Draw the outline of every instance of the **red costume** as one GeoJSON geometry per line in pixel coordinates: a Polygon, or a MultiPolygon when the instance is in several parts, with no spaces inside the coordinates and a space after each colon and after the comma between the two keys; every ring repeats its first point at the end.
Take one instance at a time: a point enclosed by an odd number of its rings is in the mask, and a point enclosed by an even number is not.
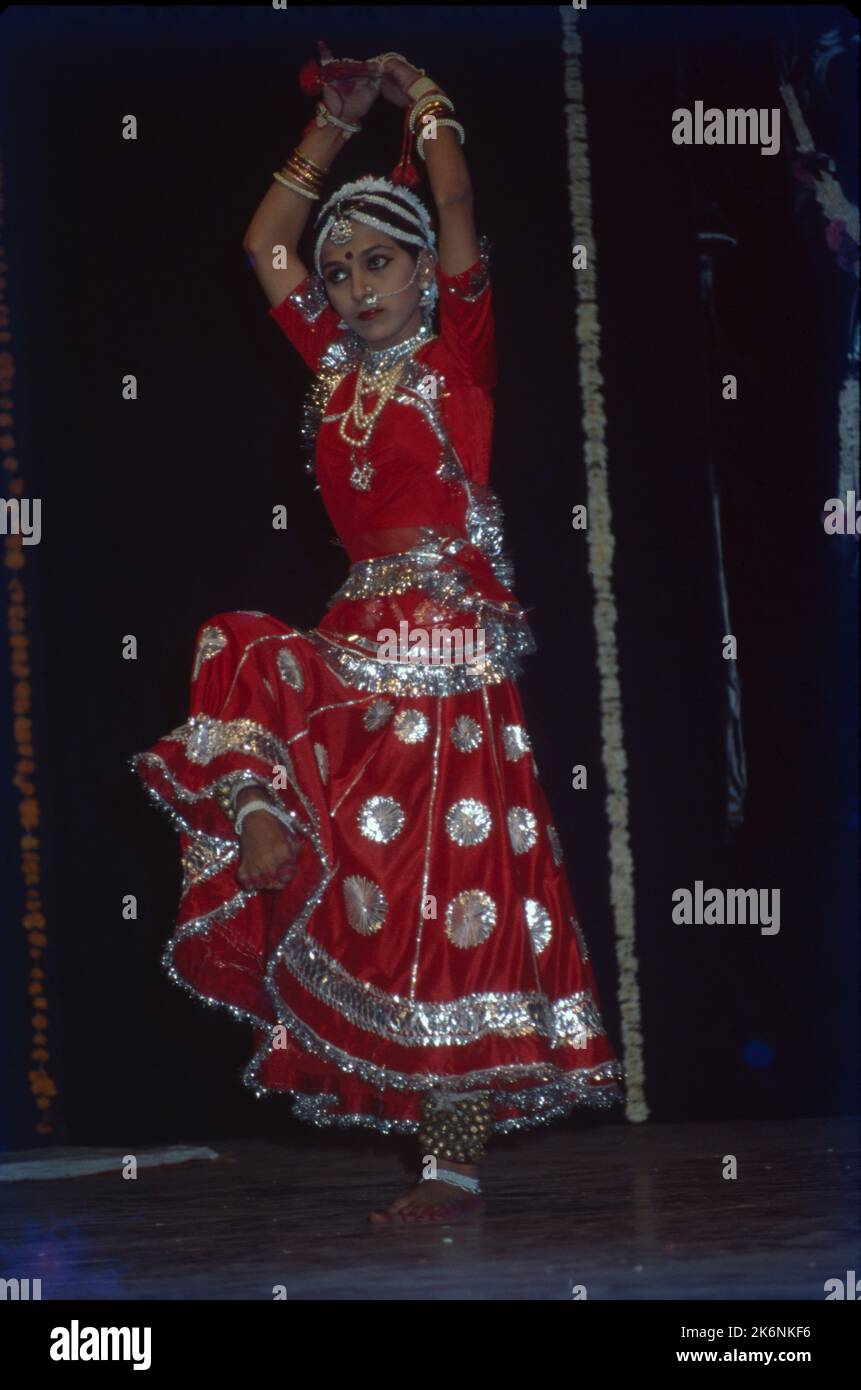
{"type": "Polygon", "coordinates": [[[179,829],[185,879],[178,922],[164,964],[178,984],[254,1025],[257,1047],[242,1079],[258,1093],[288,1092],[296,1115],[318,1125],[362,1125],[386,1132],[416,1133],[422,1092],[490,1090],[497,1133],[563,1117],[576,1105],[606,1106],[621,1099],[622,1070],[603,1029],[595,980],[565,872],[560,840],[538,779],[516,683],[522,656],[535,650],[504,551],[499,503],[487,486],[492,435],[495,350],[488,244],[483,239],[480,259],[463,274],[448,277],[437,264],[440,332],[411,350],[398,386],[378,418],[362,469],[339,433],[339,418],[353,400],[362,340],[341,330],[319,277],[311,275],[271,314],[315,374],[302,425],[325,507],[348,552],[352,567],[317,628],[302,632],[262,613],[219,613],[199,629],[192,675],[190,720],[132,759],[133,768],[179,829]],[[302,839],[294,880],[279,892],[243,891],[236,878],[240,847],[232,822],[232,796],[251,782],[272,784],[302,839]],[[454,663],[421,646],[421,634],[443,629],[466,642],[454,663]],[[420,648],[418,658],[380,645],[388,628],[420,648]]]}

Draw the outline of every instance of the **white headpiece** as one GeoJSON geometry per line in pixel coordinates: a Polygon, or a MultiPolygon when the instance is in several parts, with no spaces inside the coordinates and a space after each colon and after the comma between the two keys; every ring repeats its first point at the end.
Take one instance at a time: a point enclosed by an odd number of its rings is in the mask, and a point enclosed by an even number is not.
{"type": "MultiPolygon", "coordinates": [[[[358,221],[384,232],[396,239],[408,241],[421,247],[436,250],[436,236],[431,226],[428,211],[419,198],[406,187],[395,185],[385,178],[367,175],[344,185],[331,196],[318,214],[317,223],[320,229],[315,245],[314,262],[317,275],[322,277],[320,261],[322,246],[328,235],[336,246],[350,240],[350,220],[358,221]],[[339,204],[360,194],[363,202],[393,211],[416,228],[416,232],[405,231],[362,208],[351,209],[343,216],[339,204]]],[[[439,293],[435,278],[429,282],[430,302],[435,301],[439,293]]]]}

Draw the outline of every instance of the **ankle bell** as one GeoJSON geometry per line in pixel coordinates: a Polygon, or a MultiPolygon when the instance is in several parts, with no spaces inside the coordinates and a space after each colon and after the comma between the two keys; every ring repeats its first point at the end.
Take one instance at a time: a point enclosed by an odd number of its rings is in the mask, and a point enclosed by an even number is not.
{"type": "Polygon", "coordinates": [[[479,1163],[485,1154],[487,1143],[493,1131],[493,1107],[490,1092],[455,1093],[439,1091],[424,1094],[421,1099],[422,1118],[417,1137],[423,1152],[433,1154],[436,1158],[461,1163],[479,1163]]]}

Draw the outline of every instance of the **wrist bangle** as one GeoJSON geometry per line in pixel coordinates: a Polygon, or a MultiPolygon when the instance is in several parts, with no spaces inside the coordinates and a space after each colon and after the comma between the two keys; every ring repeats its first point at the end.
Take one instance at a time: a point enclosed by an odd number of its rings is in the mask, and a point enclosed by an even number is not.
{"type": "Polygon", "coordinates": [[[322,191],[323,175],[312,173],[298,165],[292,157],[281,168],[281,174],[291,179],[302,187],[307,189],[314,194],[318,194],[322,191]]]}
{"type": "Polygon", "coordinates": [[[324,102],[320,101],[317,107],[317,124],[322,127],[327,122],[337,127],[343,132],[347,132],[351,135],[359,132],[362,128],[361,124],[353,125],[346,122],[337,117],[326,107],[324,102]]]}
{"type": "Polygon", "coordinates": [[[298,145],[293,151],[289,157],[288,163],[306,170],[311,175],[321,180],[325,177],[326,170],[307,157],[301,154],[298,145]]]}
{"type": "Polygon", "coordinates": [[[434,91],[439,90],[436,83],[429,77],[423,75],[414,80],[410,86],[405,89],[405,94],[414,102],[430,91],[434,91]]]}
{"type": "Polygon", "coordinates": [[[320,195],[314,193],[288,178],[283,176],[280,172],[274,171],[273,178],[285,187],[293,191],[310,200],[315,201],[319,200],[320,195]]]}
{"type": "Polygon", "coordinates": [[[287,812],[279,805],[275,805],[261,800],[247,802],[237,814],[234,828],[237,836],[241,835],[242,824],[246,815],[252,811],[261,810],[267,811],[281,822],[293,837],[298,838],[294,825],[295,816],[287,812]]]}
{"type": "Polygon", "coordinates": [[[415,133],[416,125],[430,112],[437,111],[441,113],[447,109],[453,113],[454,105],[450,99],[440,94],[435,94],[416,103],[409,113],[409,129],[415,133]]]}

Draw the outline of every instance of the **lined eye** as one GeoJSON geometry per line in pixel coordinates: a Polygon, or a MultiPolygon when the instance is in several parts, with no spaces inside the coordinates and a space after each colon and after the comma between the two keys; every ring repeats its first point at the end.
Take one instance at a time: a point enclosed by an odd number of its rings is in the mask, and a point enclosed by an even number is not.
{"type": "MultiPolygon", "coordinates": [[[[368,270],[382,271],[389,264],[392,258],[382,253],[375,253],[368,261],[368,270]],[[375,266],[374,262],[382,262],[375,266]]],[[[346,273],[339,269],[335,269],[326,276],[327,283],[334,284],[341,283],[335,277],[346,273]]]]}

